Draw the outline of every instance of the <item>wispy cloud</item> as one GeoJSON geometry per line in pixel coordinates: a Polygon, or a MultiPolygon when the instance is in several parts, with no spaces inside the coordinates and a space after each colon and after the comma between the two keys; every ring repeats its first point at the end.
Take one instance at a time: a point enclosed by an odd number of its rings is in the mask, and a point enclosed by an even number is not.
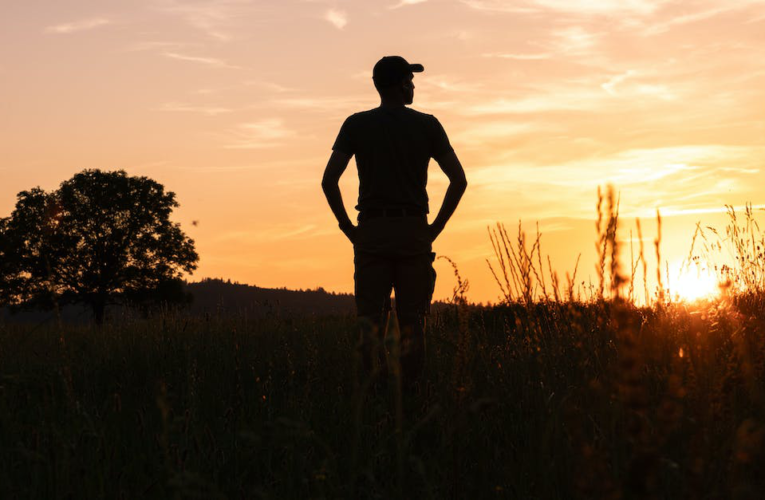
{"type": "MultiPolygon", "coordinates": [[[[622,190],[622,200],[627,200],[623,207],[624,215],[634,215],[659,205],[675,211],[700,206],[721,206],[733,196],[743,193],[750,188],[752,175],[765,150],[757,147],[731,146],[711,144],[667,147],[628,149],[611,154],[545,165],[530,164],[494,165],[475,168],[471,173],[471,183],[487,191],[487,199],[506,194],[509,184],[527,192],[534,192],[535,200],[540,200],[535,217],[556,216],[561,212],[547,204],[564,203],[571,208],[589,198],[590,191],[596,186],[611,182],[622,190]],[[738,172],[730,171],[726,165],[740,165],[738,172]]],[[[580,213],[568,212],[577,216],[588,216],[592,210],[589,205],[584,204],[579,207],[580,213]]]]}
{"type": "Polygon", "coordinates": [[[235,69],[240,69],[242,67],[231,65],[220,59],[200,56],[194,56],[172,52],[163,52],[162,55],[168,58],[184,61],[192,62],[213,67],[235,69]]]}
{"type": "Polygon", "coordinates": [[[296,89],[275,82],[262,80],[252,80],[245,83],[245,85],[250,86],[259,87],[265,90],[277,93],[287,93],[296,91],[296,89]]]}
{"type": "Polygon", "coordinates": [[[548,53],[484,53],[481,57],[490,58],[495,58],[517,60],[521,61],[540,60],[549,59],[552,55],[548,53]]]}
{"type": "Polygon", "coordinates": [[[532,2],[543,8],[563,12],[587,14],[609,14],[629,13],[635,15],[649,15],[655,12],[663,6],[671,2],[668,0],[589,0],[573,2],[569,0],[535,0],[532,2]]]}
{"type": "Polygon", "coordinates": [[[198,95],[210,95],[223,94],[232,91],[253,87],[275,94],[286,94],[296,91],[296,89],[282,85],[278,83],[264,80],[250,80],[248,81],[240,82],[233,85],[229,85],[221,87],[203,87],[190,91],[191,94],[198,95]]]}
{"type": "Polygon", "coordinates": [[[159,160],[161,161],[156,161],[126,166],[125,169],[134,172],[141,171],[163,167],[168,165],[170,161],[164,160],[159,160]]]}
{"type": "Polygon", "coordinates": [[[142,42],[135,42],[128,45],[124,51],[131,52],[149,51],[158,50],[176,50],[185,47],[189,47],[197,44],[192,44],[184,42],[166,41],[146,41],[142,42]]]}
{"type": "Polygon", "coordinates": [[[503,12],[520,14],[525,13],[534,13],[538,11],[536,8],[528,6],[520,6],[518,3],[511,0],[461,0],[463,4],[480,11],[495,12],[503,12]]]}
{"type": "Polygon", "coordinates": [[[553,35],[552,47],[558,52],[573,55],[582,55],[589,54],[594,46],[597,44],[602,35],[601,33],[593,32],[581,26],[570,26],[556,30],[553,35]]]}
{"type": "Polygon", "coordinates": [[[334,26],[338,29],[341,30],[347,25],[348,21],[348,17],[346,12],[341,10],[335,9],[329,9],[324,15],[324,19],[334,26]]]}
{"type": "Polygon", "coordinates": [[[671,18],[667,21],[650,24],[646,31],[646,35],[654,35],[667,32],[671,27],[689,24],[705,20],[716,16],[730,10],[730,6],[726,7],[715,8],[692,13],[688,14],[684,14],[671,18]]]}
{"type": "Polygon", "coordinates": [[[427,2],[427,0],[400,0],[398,3],[393,5],[388,8],[391,9],[396,9],[407,6],[419,4],[427,2]]]}
{"type": "Polygon", "coordinates": [[[180,18],[191,27],[202,32],[207,36],[216,40],[224,42],[231,41],[234,37],[232,26],[236,20],[240,19],[257,7],[251,0],[204,0],[193,2],[186,0],[159,0],[157,9],[180,18]]]}
{"type": "Polygon", "coordinates": [[[210,106],[199,106],[178,102],[169,102],[164,104],[157,110],[171,112],[186,112],[197,113],[212,116],[232,112],[230,108],[210,106]]]}
{"type": "Polygon", "coordinates": [[[477,103],[466,108],[463,114],[472,115],[486,115],[534,113],[551,111],[572,110],[585,110],[597,107],[597,102],[593,98],[592,92],[581,91],[577,99],[573,92],[565,96],[556,97],[553,93],[546,95],[531,95],[514,99],[501,98],[491,101],[477,103]]]}
{"type": "Polygon", "coordinates": [[[375,103],[368,98],[350,96],[346,97],[301,97],[278,99],[270,101],[281,107],[285,107],[302,109],[319,112],[324,112],[339,111],[343,113],[350,109],[357,109],[366,106],[371,106],[375,103]]]}
{"type": "Polygon", "coordinates": [[[47,33],[58,34],[68,34],[95,29],[107,25],[112,24],[111,20],[106,18],[98,17],[96,18],[90,18],[81,20],[47,27],[44,31],[47,33]]]}
{"type": "Polygon", "coordinates": [[[623,82],[636,74],[636,70],[629,70],[611,78],[600,86],[607,92],[612,95],[616,95],[616,87],[623,82]]]}
{"type": "Polygon", "coordinates": [[[494,12],[527,13],[536,13],[544,11],[555,11],[572,14],[593,15],[610,15],[617,14],[650,15],[669,2],[671,0],[586,0],[582,1],[560,0],[532,0],[522,3],[519,7],[520,2],[513,0],[462,0],[463,3],[475,9],[480,10],[494,12]]]}
{"type": "Polygon", "coordinates": [[[270,118],[253,122],[249,122],[240,124],[230,134],[234,139],[225,146],[228,149],[258,149],[275,147],[283,145],[283,139],[295,136],[296,132],[286,127],[283,120],[276,118],[270,118]]]}
{"type": "MultiPolygon", "coordinates": [[[[230,231],[220,235],[215,238],[216,241],[229,241],[247,244],[258,244],[267,241],[280,241],[290,239],[302,239],[308,237],[314,236],[318,227],[316,224],[307,224],[299,225],[282,223],[263,228],[262,230],[248,230],[230,231]]],[[[333,230],[330,234],[334,234],[333,230]]]]}
{"type": "Polygon", "coordinates": [[[638,96],[658,98],[667,101],[675,100],[678,96],[677,92],[673,91],[668,84],[661,83],[649,83],[641,82],[637,79],[639,72],[631,69],[612,77],[607,81],[600,85],[602,89],[612,96],[638,96]]]}
{"type": "Polygon", "coordinates": [[[430,75],[426,78],[423,78],[421,82],[416,82],[417,88],[423,90],[437,89],[452,92],[474,92],[479,90],[485,86],[482,82],[470,81],[466,81],[462,79],[458,79],[448,76],[430,75]]]}
{"type": "Polygon", "coordinates": [[[561,128],[552,123],[535,123],[528,121],[522,121],[501,120],[493,121],[481,120],[479,123],[470,125],[456,135],[461,143],[471,146],[485,147],[489,142],[496,141],[504,141],[515,136],[526,135],[543,132],[559,131],[561,128]]]}

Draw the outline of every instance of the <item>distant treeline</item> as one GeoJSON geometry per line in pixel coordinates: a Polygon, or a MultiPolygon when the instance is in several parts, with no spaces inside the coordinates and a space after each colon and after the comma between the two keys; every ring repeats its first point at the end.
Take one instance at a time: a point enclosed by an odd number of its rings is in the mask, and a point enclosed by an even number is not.
{"type": "Polygon", "coordinates": [[[312,290],[291,290],[284,288],[265,288],[219,279],[205,279],[199,282],[187,283],[186,288],[193,298],[190,308],[192,313],[243,312],[252,312],[258,314],[320,314],[349,314],[355,312],[354,295],[329,292],[320,287],[312,290]]]}
{"type": "MultiPolygon", "coordinates": [[[[216,278],[184,283],[184,290],[189,296],[189,302],[181,306],[175,305],[170,307],[188,314],[200,315],[250,314],[254,317],[269,315],[309,316],[314,315],[338,315],[353,314],[355,310],[353,295],[328,292],[320,287],[313,290],[291,290],[284,288],[264,288],[216,278]]],[[[27,310],[13,313],[6,309],[0,309],[0,317],[3,321],[32,323],[57,320],[58,313],[65,322],[88,322],[92,320],[90,310],[84,305],[63,306],[60,311],[27,310]]],[[[108,306],[107,311],[107,321],[139,317],[145,312],[140,309],[127,306],[108,306]]]]}

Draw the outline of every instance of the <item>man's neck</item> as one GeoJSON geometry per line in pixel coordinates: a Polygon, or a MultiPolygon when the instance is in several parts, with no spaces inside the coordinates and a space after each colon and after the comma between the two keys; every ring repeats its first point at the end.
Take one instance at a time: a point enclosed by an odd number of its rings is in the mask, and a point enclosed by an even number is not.
{"type": "Polygon", "coordinates": [[[382,99],[381,102],[380,107],[383,108],[389,109],[398,108],[404,108],[406,105],[403,100],[394,100],[382,99]]]}

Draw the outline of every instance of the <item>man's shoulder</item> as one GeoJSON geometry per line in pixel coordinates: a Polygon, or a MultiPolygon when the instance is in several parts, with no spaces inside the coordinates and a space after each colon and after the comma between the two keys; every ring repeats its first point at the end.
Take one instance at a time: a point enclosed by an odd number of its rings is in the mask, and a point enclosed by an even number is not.
{"type": "MultiPolygon", "coordinates": [[[[374,119],[384,115],[385,111],[382,108],[378,107],[354,113],[347,118],[347,120],[355,120],[374,119]]],[[[404,107],[395,113],[400,113],[412,118],[423,120],[437,120],[434,115],[422,112],[409,107],[404,107]]]]}
{"type": "Polygon", "coordinates": [[[437,127],[440,122],[438,120],[434,115],[416,110],[411,108],[405,108],[408,120],[418,123],[428,128],[432,128],[437,127]]]}
{"type": "Polygon", "coordinates": [[[365,128],[368,124],[376,119],[374,109],[367,110],[358,112],[352,114],[345,119],[343,127],[347,129],[352,129],[365,128]]]}
{"type": "Polygon", "coordinates": [[[434,115],[422,112],[409,107],[406,107],[407,113],[414,117],[418,119],[425,120],[434,120],[436,119],[434,115]]]}
{"type": "Polygon", "coordinates": [[[347,119],[347,121],[356,121],[361,120],[368,119],[377,115],[380,108],[373,108],[366,110],[361,111],[351,114],[347,119]]]}
{"type": "Polygon", "coordinates": [[[347,117],[344,126],[351,129],[364,129],[375,126],[375,124],[389,122],[392,118],[396,121],[403,121],[421,127],[432,128],[439,123],[436,116],[407,107],[400,108],[394,111],[381,109],[380,107],[354,113],[347,117]]]}

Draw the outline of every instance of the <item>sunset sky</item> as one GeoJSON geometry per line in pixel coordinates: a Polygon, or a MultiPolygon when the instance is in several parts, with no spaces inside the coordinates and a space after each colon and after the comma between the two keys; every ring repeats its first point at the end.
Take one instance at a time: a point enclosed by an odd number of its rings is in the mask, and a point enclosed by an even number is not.
{"type": "MultiPolygon", "coordinates": [[[[530,232],[539,220],[544,252],[562,275],[572,270],[578,254],[583,254],[578,277],[596,279],[592,263],[596,190],[610,181],[620,192],[625,239],[637,216],[644,220],[644,242],[652,247],[656,208],[665,216],[665,257],[674,264],[687,253],[695,222],[719,226],[724,205],[765,204],[765,0],[668,1],[646,0],[354,0],[129,0],[4,0],[0,9],[0,218],[11,214],[17,192],[39,185],[49,190],[84,168],[120,169],[154,178],[176,193],[181,206],[174,217],[195,241],[202,260],[192,279],[221,277],[265,287],[315,288],[349,292],[353,288],[352,247],[339,231],[321,192],[320,180],[339,127],[346,116],[380,103],[371,81],[372,66],[381,56],[397,54],[426,67],[415,79],[414,108],[438,116],[466,170],[469,188],[456,214],[434,248],[455,261],[472,285],[467,297],[477,301],[497,300],[499,292],[484,260],[493,254],[485,227],[499,221],[516,228],[520,218],[530,232]]],[[[447,181],[433,161],[430,168],[431,213],[438,211],[447,181]]],[[[353,219],[357,185],[353,161],[340,184],[353,219]]],[[[436,299],[448,296],[454,284],[450,266],[439,260],[436,299]]]]}

